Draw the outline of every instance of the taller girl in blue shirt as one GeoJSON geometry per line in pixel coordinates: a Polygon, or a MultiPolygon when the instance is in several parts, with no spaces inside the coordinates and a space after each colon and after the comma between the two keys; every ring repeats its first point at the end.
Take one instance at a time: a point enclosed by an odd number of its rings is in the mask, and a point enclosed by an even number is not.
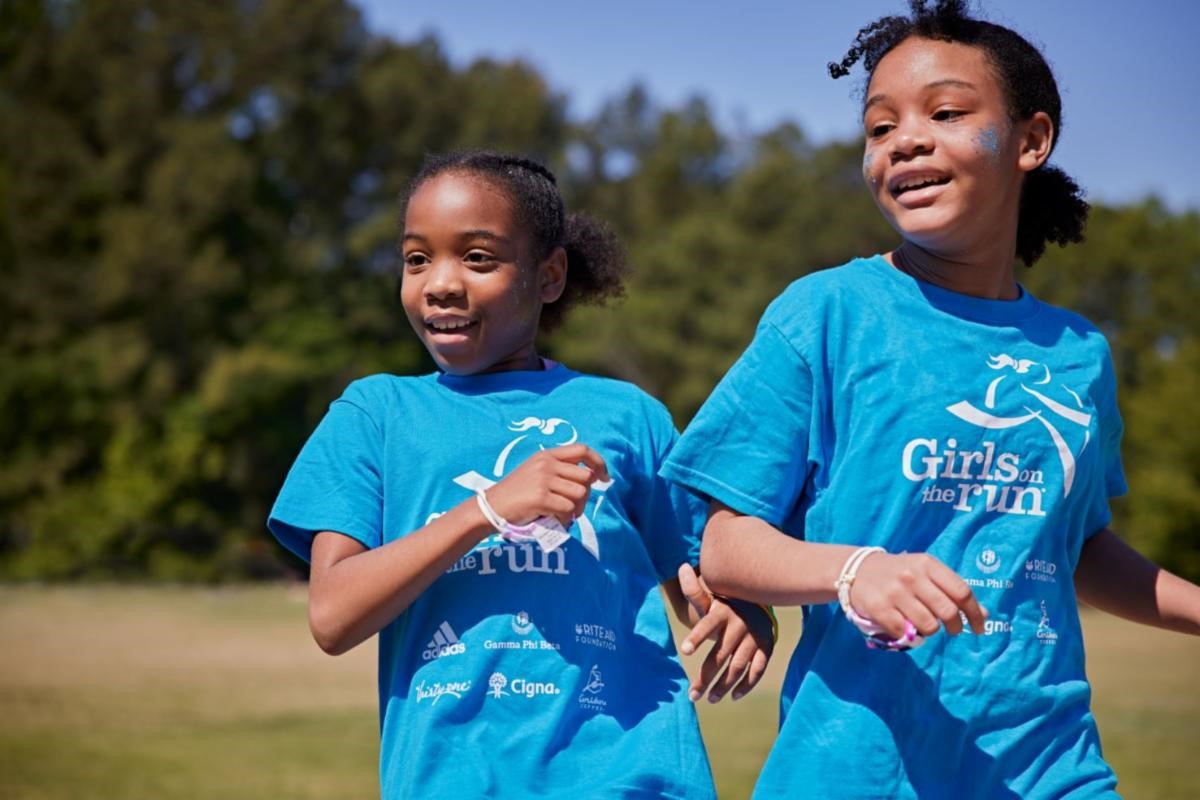
{"type": "Polygon", "coordinates": [[[333,405],[298,457],[271,513],[269,527],[285,545],[311,562],[309,613],[313,635],[326,652],[343,653],[378,632],[383,797],[712,797],[712,779],[659,591],[661,582],[681,619],[706,619],[683,646],[689,652],[710,629],[719,638],[690,693],[693,699],[708,686],[711,700],[748,691],[761,676],[771,644],[769,628],[753,636],[725,602],[711,599],[694,572],[704,507],[656,475],[678,436],[666,408],[632,385],[581,374],[539,358],[534,341],[539,329],[554,326],[571,306],[620,293],[625,270],[622,252],[609,231],[584,216],[566,216],[552,173],[533,161],[489,152],[431,158],[411,183],[404,220],[401,299],[409,321],[442,372],[415,378],[379,375],[357,381],[333,405]]]}
{"type": "Polygon", "coordinates": [[[1117,780],[1101,755],[1090,703],[1076,598],[1142,623],[1200,633],[1200,589],[1147,563],[1109,530],[1108,498],[1126,491],[1119,453],[1121,431],[1111,359],[1104,337],[1084,319],[1031,297],[1015,280],[1014,261],[1035,262],[1049,242],[1078,241],[1088,209],[1071,180],[1047,163],[1061,129],[1061,103],[1053,75],[1039,52],[1011,30],[966,16],[962,0],[912,3],[912,17],[888,17],[863,28],[835,77],[861,59],[870,77],[864,96],[864,179],[880,210],[903,239],[894,251],[814,274],[794,283],[766,311],[752,344],[707,401],[671,456],[664,473],[712,500],[701,559],[714,590],[757,600],[805,606],[804,630],[785,681],[779,736],[756,787],[759,797],[1005,799],[1113,797],[1117,780]]]}

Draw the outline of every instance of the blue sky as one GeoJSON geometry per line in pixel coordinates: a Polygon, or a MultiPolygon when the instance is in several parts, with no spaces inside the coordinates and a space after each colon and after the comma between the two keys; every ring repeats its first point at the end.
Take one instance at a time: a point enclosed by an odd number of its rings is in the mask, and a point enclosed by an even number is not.
{"type": "MultiPolygon", "coordinates": [[[[644,85],[659,104],[673,107],[692,95],[705,95],[726,130],[761,131],[783,120],[794,120],[817,142],[858,134],[857,75],[834,82],[826,76],[825,63],[842,56],[859,27],[879,16],[905,11],[904,0],[802,0],[734,3],[711,0],[610,0],[604,2],[445,0],[430,2],[360,1],[370,29],[405,42],[432,31],[455,63],[464,64],[478,57],[519,58],[534,65],[554,89],[568,96],[572,115],[585,116],[636,81],[644,85]]],[[[1114,203],[1130,202],[1154,192],[1175,209],[1200,209],[1200,41],[1200,1],[1156,0],[1142,4],[1104,0],[975,0],[987,18],[1016,29],[1043,49],[1056,71],[1064,98],[1064,135],[1053,159],[1084,186],[1093,200],[1114,203]]]]}

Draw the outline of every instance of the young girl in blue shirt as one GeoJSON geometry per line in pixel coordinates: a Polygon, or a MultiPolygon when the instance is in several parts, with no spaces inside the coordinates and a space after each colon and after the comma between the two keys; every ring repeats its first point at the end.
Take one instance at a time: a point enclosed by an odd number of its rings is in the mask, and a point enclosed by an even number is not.
{"type": "Polygon", "coordinates": [[[753,635],[727,602],[711,598],[694,572],[705,508],[656,474],[678,437],[666,408],[630,384],[578,373],[540,357],[535,342],[539,330],[555,326],[571,306],[619,294],[626,270],[621,248],[606,228],[581,215],[566,216],[553,174],[534,161],[488,152],[429,158],[412,182],[405,207],[400,298],[409,321],[441,371],[421,378],[377,375],[354,382],[332,406],[292,466],[268,523],[284,545],[311,562],[309,615],[312,632],[323,651],[340,654],[378,633],[383,797],[712,797],[714,788],[690,698],[744,694],[760,679],[771,645],[770,625],[753,605],[740,611],[757,627],[753,635]],[[690,691],[671,638],[659,584],[683,620],[706,622],[682,646],[689,653],[708,635],[718,639],[690,691]]]}
{"type": "Polygon", "coordinates": [[[804,629],[784,682],[779,735],[755,789],[758,797],[869,798],[1094,798],[1115,796],[1116,777],[1102,758],[1090,702],[1077,600],[1145,624],[1200,634],[1200,588],[1146,562],[1109,529],[1108,499],[1126,491],[1119,450],[1122,431],[1110,352],[1102,334],[1085,319],[1034,299],[1015,279],[1015,260],[1032,266],[1048,244],[1080,240],[1088,209],[1070,178],[1047,163],[1063,126],[1054,76],[1039,52],[1012,30],[967,16],[962,0],[917,1],[910,17],[887,17],[863,28],[845,60],[830,67],[836,78],[861,59],[865,67],[863,177],[879,208],[903,240],[894,251],[809,275],[793,284],[766,310],[753,341],[694,419],[663,469],[665,475],[711,500],[702,553],[703,572],[714,590],[767,603],[804,605],[804,629]]]}

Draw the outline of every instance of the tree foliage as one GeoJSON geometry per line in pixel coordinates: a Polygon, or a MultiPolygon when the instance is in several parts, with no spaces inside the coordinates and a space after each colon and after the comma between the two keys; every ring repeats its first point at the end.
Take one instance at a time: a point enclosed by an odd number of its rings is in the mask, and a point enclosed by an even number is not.
{"type": "MultiPolygon", "coordinates": [[[[747,138],[722,132],[702,98],[665,110],[635,86],[586,121],[568,120],[564,100],[535,70],[521,62],[453,64],[432,37],[404,44],[369,34],[357,10],[342,0],[262,0],[185,4],[154,0],[0,0],[0,407],[0,575],[12,578],[142,577],[206,580],[275,575],[294,568],[264,533],[263,520],[289,464],[330,400],[354,377],[377,371],[412,373],[431,366],[395,308],[396,196],[426,152],[478,146],[534,153],[557,168],[572,205],[607,219],[622,234],[638,271],[622,305],[579,312],[546,346],[574,366],[635,381],[663,399],[684,424],[749,339],[761,310],[786,284],[808,271],[890,247],[895,239],[861,186],[858,143],[815,146],[791,124],[747,138]]],[[[1035,293],[1088,314],[1110,335],[1120,371],[1133,498],[1120,507],[1120,522],[1143,551],[1194,578],[1200,575],[1200,434],[1187,417],[1200,386],[1200,219],[1147,202],[1136,207],[1096,210],[1086,244],[1052,252],[1026,278],[1035,293]]]]}

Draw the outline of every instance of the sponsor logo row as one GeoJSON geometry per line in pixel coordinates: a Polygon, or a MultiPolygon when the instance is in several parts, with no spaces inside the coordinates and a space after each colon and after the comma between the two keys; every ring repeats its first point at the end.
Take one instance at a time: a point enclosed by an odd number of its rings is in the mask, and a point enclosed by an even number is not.
{"type": "MultiPolygon", "coordinates": [[[[537,681],[522,676],[510,677],[498,670],[489,676],[486,689],[486,700],[493,701],[533,700],[540,697],[558,697],[564,692],[555,681],[537,681]]],[[[414,687],[416,701],[419,705],[428,701],[430,705],[436,705],[445,698],[460,700],[473,690],[473,680],[429,682],[423,681],[414,687]]],[[[588,679],[577,698],[577,703],[583,708],[599,711],[607,707],[604,679],[598,665],[593,665],[589,672],[588,679]]]]}
{"type": "MultiPolygon", "coordinates": [[[[425,662],[467,653],[467,645],[461,641],[448,621],[443,621],[422,650],[421,657],[425,662]]],[[[617,636],[615,630],[603,625],[578,622],[575,626],[575,642],[610,651],[617,651],[617,636]]],[[[483,645],[484,650],[560,650],[560,644],[542,639],[523,638],[515,640],[484,640],[483,645]]],[[[527,612],[522,611],[512,616],[511,627],[515,635],[526,637],[534,631],[535,625],[527,612]]]]}

